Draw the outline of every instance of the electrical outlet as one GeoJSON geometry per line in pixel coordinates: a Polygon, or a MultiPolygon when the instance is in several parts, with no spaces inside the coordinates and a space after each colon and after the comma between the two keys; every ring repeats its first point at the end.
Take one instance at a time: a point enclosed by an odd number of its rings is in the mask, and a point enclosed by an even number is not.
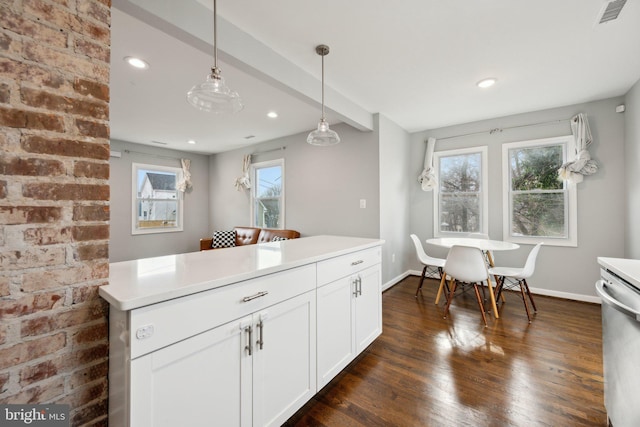
{"type": "Polygon", "coordinates": [[[393,254],[392,255],[391,259],[392,263],[395,263],[395,253],[393,254]]]}

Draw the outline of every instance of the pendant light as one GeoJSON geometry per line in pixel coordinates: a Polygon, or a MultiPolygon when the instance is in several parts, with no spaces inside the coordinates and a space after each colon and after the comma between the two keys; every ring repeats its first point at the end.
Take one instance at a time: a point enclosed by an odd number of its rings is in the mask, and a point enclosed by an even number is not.
{"type": "Polygon", "coordinates": [[[209,74],[204,82],[196,85],[187,93],[187,100],[193,106],[205,112],[220,113],[232,113],[239,112],[244,107],[237,92],[231,90],[226,84],[224,79],[221,75],[221,71],[217,63],[217,13],[216,0],[213,0],[214,28],[214,65],[211,69],[211,74],[209,74]]]}
{"type": "Polygon", "coordinates": [[[331,130],[328,123],[325,118],[324,93],[324,58],[330,51],[328,46],[324,45],[318,45],[316,48],[316,53],[322,57],[322,115],[318,124],[318,128],[310,133],[307,138],[307,143],[318,146],[327,146],[336,144],[340,142],[340,138],[336,132],[331,130]]]}

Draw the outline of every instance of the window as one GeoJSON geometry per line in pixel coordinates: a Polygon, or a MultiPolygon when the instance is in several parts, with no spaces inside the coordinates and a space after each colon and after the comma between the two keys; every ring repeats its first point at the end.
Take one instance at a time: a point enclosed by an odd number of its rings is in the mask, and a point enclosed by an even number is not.
{"type": "Polygon", "coordinates": [[[434,191],[434,233],[436,237],[458,233],[470,233],[475,232],[488,233],[488,197],[486,189],[487,175],[487,146],[467,149],[434,152],[434,162],[438,178],[438,185],[434,191]]]}
{"type": "Polygon", "coordinates": [[[284,160],[280,159],[272,161],[257,163],[251,165],[252,186],[251,197],[252,201],[251,208],[252,225],[256,227],[284,229],[284,160]]]}
{"type": "Polygon", "coordinates": [[[531,243],[543,241],[547,244],[562,246],[577,246],[577,207],[576,186],[566,181],[559,180],[557,171],[566,160],[568,152],[574,152],[574,136],[559,137],[503,144],[503,198],[504,220],[503,239],[519,243],[531,243]]]}
{"type": "Polygon", "coordinates": [[[132,163],[133,200],[132,227],[132,234],[144,234],[183,231],[183,202],[181,194],[177,189],[176,185],[182,176],[182,169],[178,168],[132,163]]]}

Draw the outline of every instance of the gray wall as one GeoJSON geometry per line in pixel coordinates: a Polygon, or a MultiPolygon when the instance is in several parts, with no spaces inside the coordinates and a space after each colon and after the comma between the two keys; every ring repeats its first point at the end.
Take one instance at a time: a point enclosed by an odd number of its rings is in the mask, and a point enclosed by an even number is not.
{"type": "Polygon", "coordinates": [[[267,142],[248,148],[212,155],[209,160],[209,181],[210,191],[209,230],[231,228],[237,225],[250,225],[249,192],[245,191],[238,192],[234,186],[235,178],[241,175],[243,155],[257,153],[252,159],[253,163],[282,158],[285,162],[285,201],[286,205],[285,228],[298,230],[304,236],[327,234],[377,238],[380,232],[379,151],[377,132],[361,132],[345,124],[331,126],[340,136],[343,143],[328,147],[315,147],[306,143],[307,133],[299,134],[267,142]],[[359,208],[360,198],[366,200],[366,209],[359,208]]]}
{"type": "MultiPolygon", "coordinates": [[[[621,97],[601,101],[471,123],[412,134],[411,175],[417,177],[422,169],[427,137],[432,136],[437,138],[562,119],[568,119],[558,124],[524,127],[491,134],[487,133],[439,141],[436,145],[436,151],[484,145],[488,145],[489,179],[489,233],[491,238],[502,239],[502,204],[501,147],[503,143],[571,134],[568,118],[580,112],[587,114],[594,140],[590,148],[591,157],[599,163],[599,172],[578,184],[578,248],[546,246],[540,252],[535,275],[530,282],[531,287],[551,295],[595,300],[594,282],[599,278],[599,269],[596,260],[597,256],[624,257],[625,234],[624,219],[625,192],[624,187],[624,115],[615,112],[615,107],[624,101],[621,97]]],[[[433,213],[432,192],[422,192],[417,181],[412,181],[410,201],[411,229],[423,240],[433,236],[433,213]]],[[[495,253],[497,264],[518,266],[523,264],[531,245],[521,245],[520,250],[495,253]]],[[[432,254],[445,257],[446,253],[438,248],[426,247],[432,254]]],[[[413,261],[413,269],[420,269],[418,262],[413,261]]]]}
{"type": "Polygon", "coordinates": [[[120,141],[111,140],[111,150],[121,152],[123,157],[111,157],[110,162],[110,237],[109,260],[113,262],[164,255],[198,251],[200,238],[208,235],[208,217],[209,197],[208,174],[208,156],[177,151],[120,141]],[[186,158],[191,160],[190,170],[192,175],[193,190],[184,195],[184,231],[178,232],[138,235],[131,235],[132,195],[132,162],[163,166],[180,167],[180,158],[186,158]]]}
{"type": "Polygon", "coordinates": [[[625,166],[626,198],[627,202],[626,209],[626,239],[625,254],[626,258],[640,259],[640,224],[637,219],[640,211],[640,99],[640,79],[626,95],[625,100],[626,109],[625,114],[625,166]]]}
{"type": "Polygon", "coordinates": [[[410,175],[411,153],[411,139],[409,134],[393,122],[382,115],[378,115],[379,144],[380,156],[379,168],[380,184],[380,198],[382,202],[380,208],[380,238],[385,240],[382,252],[382,281],[385,288],[396,282],[404,276],[409,267],[408,259],[415,258],[415,251],[409,246],[410,222],[409,208],[410,192],[412,188],[412,183],[415,178],[410,175]]]}

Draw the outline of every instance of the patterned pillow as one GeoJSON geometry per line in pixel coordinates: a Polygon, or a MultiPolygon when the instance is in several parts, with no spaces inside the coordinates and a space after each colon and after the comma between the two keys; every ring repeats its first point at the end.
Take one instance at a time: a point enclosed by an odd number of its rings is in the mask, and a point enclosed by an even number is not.
{"type": "Polygon", "coordinates": [[[279,236],[275,236],[272,238],[272,242],[279,241],[289,240],[287,239],[289,238],[279,236]]]}
{"type": "Polygon", "coordinates": [[[236,237],[236,230],[231,230],[229,231],[214,231],[213,235],[212,248],[220,248],[235,247],[236,237]]]}

